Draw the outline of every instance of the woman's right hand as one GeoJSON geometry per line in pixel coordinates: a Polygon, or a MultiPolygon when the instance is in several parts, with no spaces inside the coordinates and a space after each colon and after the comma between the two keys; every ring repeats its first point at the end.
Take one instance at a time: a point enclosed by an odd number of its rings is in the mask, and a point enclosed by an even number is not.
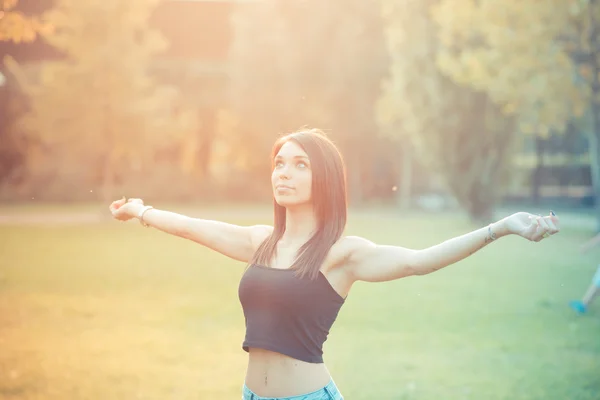
{"type": "Polygon", "coordinates": [[[136,217],[140,210],[144,205],[143,201],[140,199],[131,199],[127,200],[124,196],[123,198],[112,202],[109,208],[114,218],[121,221],[126,221],[136,217]]]}

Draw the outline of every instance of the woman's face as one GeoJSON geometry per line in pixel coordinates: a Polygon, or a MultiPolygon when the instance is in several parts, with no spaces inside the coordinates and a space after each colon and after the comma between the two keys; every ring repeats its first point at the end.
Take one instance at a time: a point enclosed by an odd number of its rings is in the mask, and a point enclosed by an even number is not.
{"type": "Polygon", "coordinates": [[[310,161],[305,151],[295,141],[291,140],[284,143],[275,157],[272,175],[272,186],[275,199],[279,205],[286,207],[311,204],[312,174],[310,161]]]}

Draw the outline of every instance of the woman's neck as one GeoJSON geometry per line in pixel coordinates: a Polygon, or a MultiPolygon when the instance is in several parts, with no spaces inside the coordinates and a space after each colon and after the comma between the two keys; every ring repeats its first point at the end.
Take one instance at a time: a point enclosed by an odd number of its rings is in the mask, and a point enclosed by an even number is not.
{"type": "Polygon", "coordinates": [[[309,240],[316,230],[317,224],[312,207],[305,207],[301,208],[286,209],[286,226],[285,231],[279,243],[283,245],[287,244],[304,243],[309,240]]]}

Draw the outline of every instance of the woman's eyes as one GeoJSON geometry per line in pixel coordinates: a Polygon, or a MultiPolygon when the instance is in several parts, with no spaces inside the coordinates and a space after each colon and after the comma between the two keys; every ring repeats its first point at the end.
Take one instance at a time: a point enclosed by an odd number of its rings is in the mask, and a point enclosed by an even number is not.
{"type": "MultiPolygon", "coordinates": [[[[296,166],[300,167],[303,169],[307,168],[309,166],[303,161],[298,161],[296,164],[296,166]]],[[[279,168],[283,167],[284,163],[280,161],[279,161],[275,163],[275,167],[278,168],[279,168]]]]}

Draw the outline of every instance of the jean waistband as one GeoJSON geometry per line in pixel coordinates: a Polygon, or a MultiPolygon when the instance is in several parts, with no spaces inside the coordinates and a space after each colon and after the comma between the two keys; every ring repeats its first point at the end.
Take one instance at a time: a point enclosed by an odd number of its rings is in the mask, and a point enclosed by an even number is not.
{"type": "Polygon", "coordinates": [[[318,396],[327,393],[332,399],[339,400],[344,400],[334,381],[330,380],[328,384],[322,388],[310,393],[307,393],[299,395],[284,397],[279,397],[275,398],[271,397],[262,397],[252,392],[244,383],[243,388],[243,400],[309,400],[312,398],[309,396],[318,396]]]}

